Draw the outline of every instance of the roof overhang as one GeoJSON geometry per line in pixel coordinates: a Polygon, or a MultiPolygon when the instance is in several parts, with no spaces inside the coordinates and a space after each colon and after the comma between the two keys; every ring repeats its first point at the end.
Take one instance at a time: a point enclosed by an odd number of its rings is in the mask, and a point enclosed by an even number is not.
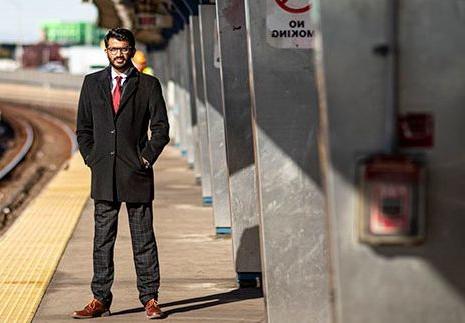
{"type": "Polygon", "coordinates": [[[205,3],[212,3],[212,0],[142,0],[81,0],[84,2],[89,2],[94,4],[98,10],[98,26],[110,29],[110,28],[121,27],[129,29],[133,31],[137,40],[142,43],[149,45],[154,45],[155,48],[162,46],[168,42],[169,38],[183,28],[189,21],[189,15],[197,15],[197,10],[198,4],[205,3]]]}

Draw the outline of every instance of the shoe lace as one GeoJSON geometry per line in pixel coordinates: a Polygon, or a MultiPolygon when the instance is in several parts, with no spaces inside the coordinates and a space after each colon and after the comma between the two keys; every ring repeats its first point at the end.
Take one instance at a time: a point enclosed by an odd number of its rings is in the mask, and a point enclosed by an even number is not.
{"type": "Polygon", "coordinates": [[[96,307],[98,303],[99,302],[95,299],[94,299],[85,307],[88,308],[90,310],[94,310],[96,307]]]}
{"type": "Polygon", "coordinates": [[[146,305],[146,308],[153,306],[158,305],[158,302],[154,299],[152,299],[148,301],[146,305]]]}

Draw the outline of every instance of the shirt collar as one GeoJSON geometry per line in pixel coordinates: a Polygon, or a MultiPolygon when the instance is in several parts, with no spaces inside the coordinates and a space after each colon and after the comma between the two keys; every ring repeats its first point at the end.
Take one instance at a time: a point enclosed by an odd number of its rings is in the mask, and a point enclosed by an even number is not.
{"type": "Polygon", "coordinates": [[[112,66],[111,69],[111,77],[113,81],[116,77],[117,76],[121,76],[124,81],[132,71],[133,67],[129,67],[123,72],[118,74],[114,68],[112,66]]]}

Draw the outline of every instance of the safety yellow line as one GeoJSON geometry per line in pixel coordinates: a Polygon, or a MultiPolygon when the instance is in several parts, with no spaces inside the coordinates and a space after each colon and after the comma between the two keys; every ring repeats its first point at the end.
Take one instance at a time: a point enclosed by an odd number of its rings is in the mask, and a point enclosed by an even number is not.
{"type": "Polygon", "coordinates": [[[70,160],[67,167],[61,170],[49,183],[24,211],[11,227],[0,239],[0,322],[31,322],[39,304],[44,294],[76,225],[83,208],[89,196],[90,180],[90,173],[77,152],[70,160]]]}

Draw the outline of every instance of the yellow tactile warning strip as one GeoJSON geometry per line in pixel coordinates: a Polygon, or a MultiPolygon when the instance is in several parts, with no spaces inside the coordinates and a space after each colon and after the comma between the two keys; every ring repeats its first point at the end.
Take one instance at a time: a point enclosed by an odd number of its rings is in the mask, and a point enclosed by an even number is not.
{"type": "Polygon", "coordinates": [[[0,322],[30,322],[44,294],[76,225],[83,208],[89,196],[90,179],[89,172],[77,152],[70,160],[67,167],[63,168],[49,183],[27,208],[0,240],[0,322]]]}

